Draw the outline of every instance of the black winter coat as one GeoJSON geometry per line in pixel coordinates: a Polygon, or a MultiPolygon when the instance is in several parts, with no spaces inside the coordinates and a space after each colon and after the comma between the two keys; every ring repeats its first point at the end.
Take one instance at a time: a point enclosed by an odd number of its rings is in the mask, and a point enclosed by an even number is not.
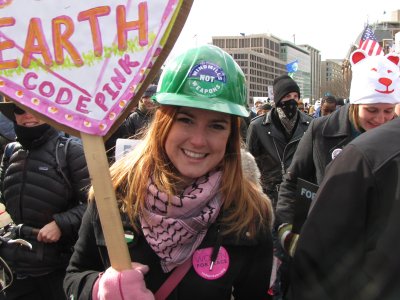
{"type": "Polygon", "coordinates": [[[291,295],[293,300],[340,300],[344,299],[361,300],[400,300],[400,186],[399,182],[400,170],[400,119],[396,119],[374,129],[367,131],[347,145],[341,154],[328,166],[311,211],[302,229],[293,261],[291,295]]]}
{"type": "Polygon", "coordinates": [[[1,199],[11,217],[16,224],[23,224],[39,229],[54,220],[62,232],[61,239],[56,243],[47,244],[38,242],[35,236],[24,237],[34,246],[32,252],[25,247],[21,247],[9,245],[0,247],[0,256],[6,260],[17,273],[31,275],[41,275],[59,269],[65,269],[72,252],[71,248],[76,240],[82,217],[86,208],[87,196],[86,190],[90,182],[82,145],[75,140],[71,140],[67,149],[66,157],[68,176],[72,186],[71,190],[57,169],[58,165],[55,158],[57,140],[60,133],[53,128],[49,128],[40,138],[32,142],[30,150],[26,150],[17,142],[9,160],[4,156],[0,167],[1,199]]]}
{"type": "Polygon", "coordinates": [[[346,105],[328,116],[314,119],[303,137],[299,143],[289,168],[284,176],[280,187],[276,212],[276,221],[277,225],[284,223],[292,224],[295,212],[297,178],[301,178],[319,185],[324,176],[326,167],[337,153],[353,139],[351,124],[349,118],[349,105],[346,105]]]}
{"type": "Polygon", "coordinates": [[[148,125],[152,119],[153,115],[152,113],[148,113],[142,112],[138,107],[126,120],[124,126],[126,126],[128,134],[129,132],[130,136],[132,136],[140,132],[140,130],[145,129],[148,125]]]}
{"type": "Polygon", "coordinates": [[[132,138],[142,130],[146,128],[152,119],[153,115],[149,113],[143,113],[138,107],[134,112],[129,115],[115,132],[111,136],[105,143],[105,146],[107,153],[108,158],[110,163],[115,161],[115,149],[116,142],[118,138],[124,138],[122,139],[132,138]]]}
{"type": "Polygon", "coordinates": [[[282,179],[283,172],[285,173],[291,162],[300,140],[306,131],[312,119],[313,118],[304,113],[299,111],[299,117],[295,131],[289,141],[287,141],[280,125],[274,123],[275,121],[271,114],[276,114],[276,110],[274,107],[270,112],[265,115],[256,118],[252,120],[247,131],[247,137],[246,142],[248,150],[255,158],[261,173],[261,179],[263,188],[273,203],[275,208],[277,199],[277,192],[282,179]]]}
{"type": "MultiPolygon", "coordinates": [[[[238,240],[232,236],[224,237],[221,244],[227,250],[229,257],[229,265],[227,273],[215,280],[206,280],[199,276],[192,267],[168,298],[177,300],[181,299],[202,300],[230,300],[233,286],[235,299],[252,299],[256,300],[269,299],[268,290],[272,265],[272,240],[270,232],[263,232],[254,241],[244,237],[238,240]]],[[[91,300],[92,288],[99,274],[110,266],[97,211],[94,204],[90,204],[84,216],[79,234],[80,238],[75,246],[75,250],[70,262],[64,282],[64,288],[68,297],[83,300],[91,300]]],[[[148,265],[150,269],[145,278],[147,288],[155,293],[170,274],[162,271],[159,258],[150,247],[143,236],[136,233],[133,242],[127,244],[133,261],[148,265]]],[[[217,227],[214,223],[209,229],[203,241],[198,249],[214,247],[217,240],[217,227]]],[[[132,232],[132,228],[129,224],[127,217],[123,215],[124,232],[132,232]]]]}

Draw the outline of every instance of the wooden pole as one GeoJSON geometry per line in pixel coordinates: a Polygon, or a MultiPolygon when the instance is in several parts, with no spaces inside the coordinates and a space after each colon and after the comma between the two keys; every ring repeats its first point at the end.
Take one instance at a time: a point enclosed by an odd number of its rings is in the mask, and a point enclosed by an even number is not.
{"type": "Polygon", "coordinates": [[[131,260],[127,245],[125,241],[123,228],[119,210],[117,203],[114,189],[112,185],[108,162],[105,150],[104,142],[102,137],[86,134],[82,132],[81,137],[83,143],[86,160],[92,183],[94,190],[96,203],[100,218],[102,228],[111,264],[113,268],[119,271],[126,270],[131,268],[131,260]]]}

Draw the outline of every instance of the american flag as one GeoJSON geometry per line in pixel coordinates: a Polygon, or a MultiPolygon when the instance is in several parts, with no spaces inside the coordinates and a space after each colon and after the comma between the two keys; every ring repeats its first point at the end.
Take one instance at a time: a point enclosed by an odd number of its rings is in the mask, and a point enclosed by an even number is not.
{"type": "Polygon", "coordinates": [[[359,49],[361,49],[365,51],[369,56],[378,55],[384,55],[383,50],[379,44],[372,29],[370,25],[367,25],[362,34],[359,45],[359,49]]]}

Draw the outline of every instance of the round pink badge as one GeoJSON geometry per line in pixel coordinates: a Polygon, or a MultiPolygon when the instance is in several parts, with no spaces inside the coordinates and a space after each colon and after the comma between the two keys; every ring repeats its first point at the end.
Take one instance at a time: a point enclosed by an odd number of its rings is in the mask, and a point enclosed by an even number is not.
{"type": "Polygon", "coordinates": [[[209,280],[213,280],[217,279],[221,277],[225,274],[228,269],[229,265],[229,256],[225,248],[221,246],[219,250],[217,258],[211,269],[211,257],[213,248],[208,248],[196,250],[193,255],[192,262],[194,268],[197,274],[203,278],[209,280]]]}

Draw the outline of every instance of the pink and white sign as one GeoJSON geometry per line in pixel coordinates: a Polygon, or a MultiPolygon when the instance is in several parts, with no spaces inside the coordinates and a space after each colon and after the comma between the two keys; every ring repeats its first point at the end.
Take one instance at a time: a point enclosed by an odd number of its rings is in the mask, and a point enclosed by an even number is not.
{"type": "Polygon", "coordinates": [[[0,0],[0,92],[51,119],[70,128],[90,134],[104,136],[138,90],[166,42],[167,38],[183,0],[120,1],[114,0],[0,0]]]}

